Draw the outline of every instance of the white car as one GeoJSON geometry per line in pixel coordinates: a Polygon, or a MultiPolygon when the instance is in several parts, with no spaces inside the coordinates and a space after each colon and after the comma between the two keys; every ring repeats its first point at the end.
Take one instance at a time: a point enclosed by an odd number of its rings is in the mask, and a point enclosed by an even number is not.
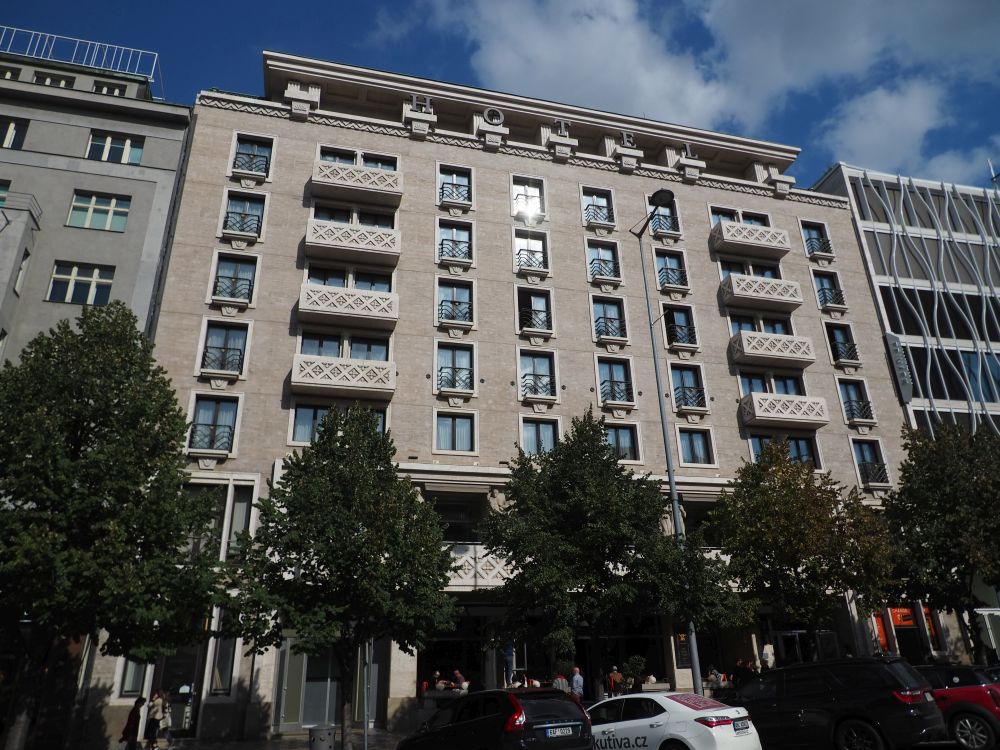
{"type": "Polygon", "coordinates": [[[653,750],[761,750],[760,740],[746,709],[728,706],[717,701],[693,694],[668,692],[644,692],[609,699],[593,705],[589,710],[596,750],[615,750],[637,748],[649,748],[653,750]]]}

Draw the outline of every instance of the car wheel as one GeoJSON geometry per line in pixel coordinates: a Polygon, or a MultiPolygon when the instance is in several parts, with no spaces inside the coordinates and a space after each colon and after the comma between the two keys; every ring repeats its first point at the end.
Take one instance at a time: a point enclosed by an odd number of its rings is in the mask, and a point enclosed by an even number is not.
{"type": "Polygon", "coordinates": [[[993,729],[986,720],[974,714],[960,714],[952,719],[950,727],[952,739],[962,747],[971,750],[984,750],[994,747],[996,738],[993,729]]]}
{"type": "Polygon", "coordinates": [[[875,727],[867,722],[856,719],[847,719],[838,726],[835,735],[835,745],[838,750],[885,750],[885,744],[875,727]]]}

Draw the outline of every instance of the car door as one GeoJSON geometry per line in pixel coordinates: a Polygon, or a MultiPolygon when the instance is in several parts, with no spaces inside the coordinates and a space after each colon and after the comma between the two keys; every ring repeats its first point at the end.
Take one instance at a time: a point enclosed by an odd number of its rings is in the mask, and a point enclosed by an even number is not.
{"type": "Polygon", "coordinates": [[[779,695],[777,710],[780,719],[785,728],[788,748],[812,748],[823,747],[829,741],[836,704],[830,677],[823,668],[816,667],[789,670],[785,675],[783,690],[779,695]]]}
{"type": "Polygon", "coordinates": [[[778,715],[778,696],[783,677],[783,672],[774,672],[754,678],[739,688],[736,694],[736,704],[747,708],[763,745],[769,749],[786,747],[784,729],[778,715]]]}
{"type": "Polygon", "coordinates": [[[594,743],[596,750],[611,750],[619,746],[614,742],[616,735],[616,724],[620,720],[624,699],[614,699],[597,704],[588,711],[591,721],[594,743]]]}
{"type": "Polygon", "coordinates": [[[666,719],[666,709],[652,698],[637,695],[624,698],[620,720],[615,726],[615,737],[618,742],[617,747],[635,748],[659,747],[659,739],[663,732],[666,719]]]}
{"type": "Polygon", "coordinates": [[[433,750],[441,746],[459,705],[461,701],[455,701],[440,709],[425,722],[419,733],[410,739],[407,750],[433,750]]]}

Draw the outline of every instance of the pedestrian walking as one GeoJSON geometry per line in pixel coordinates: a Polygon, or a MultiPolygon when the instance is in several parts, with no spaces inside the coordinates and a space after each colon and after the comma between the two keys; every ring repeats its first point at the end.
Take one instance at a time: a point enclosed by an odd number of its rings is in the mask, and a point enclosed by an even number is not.
{"type": "Polygon", "coordinates": [[[139,743],[140,716],[142,707],[146,703],[146,699],[140,696],[136,698],[133,707],[129,713],[119,739],[119,743],[126,743],[126,750],[138,750],[139,743]]]}
{"type": "Polygon", "coordinates": [[[584,693],[584,679],[578,666],[573,666],[572,675],[570,682],[570,688],[571,696],[575,697],[576,700],[582,700],[584,693]]]}
{"type": "Polygon", "coordinates": [[[613,665],[608,678],[610,691],[609,691],[612,696],[619,696],[622,692],[622,687],[624,679],[622,673],[618,671],[618,667],[613,665]]]}
{"type": "Polygon", "coordinates": [[[144,738],[146,741],[147,748],[155,748],[157,744],[157,739],[161,723],[165,715],[165,702],[163,692],[157,689],[150,701],[147,716],[144,734],[144,738]]]}

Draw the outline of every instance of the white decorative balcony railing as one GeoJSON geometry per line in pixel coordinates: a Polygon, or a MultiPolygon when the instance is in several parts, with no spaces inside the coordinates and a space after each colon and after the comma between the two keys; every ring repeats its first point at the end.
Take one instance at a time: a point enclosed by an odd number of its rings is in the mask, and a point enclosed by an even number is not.
{"type": "Polygon", "coordinates": [[[513,572],[505,559],[487,552],[485,546],[480,544],[457,544],[452,547],[451,553],[453,562],[457,567],[451,574],[447,591],[469,591],[479,589],[500,587],[507,580],[513,577],[513,572]]]}
{"type": "Polygon", "coordinates": [[[762,309],[793,310],[802,304],[803,300],[800,284],[793,281],[738,274],[730,274],[722,283],[724,301],[727,305],[742,306],[762,309]]]}
{"type": "Polygon", "coordinates": [[[779,426],[814,428],[826,425],[830,420],[826,400],[821,397],[782,394],[760,393],[753,393],[742,398],[740,406],[740,414],[745,425],[779,426]]]}
{"type": "Polygon", "coordinates": [[[390,329],[395,326],[399,315],[399,299],[397,294],[310,284],[303,284],[300,289],[298,316],[300,320],[324,323],[331,323],[390,329]]]}
{"type": "Polygon", "coordinates": [[[291,377],[291,389],[296,392],[337,396],[387,399],[392,397],[396,386],[395,364],[391,362],[295,354],[291,377]]]}
{"type": "Polygon", "coordinates": [[[730,352],[734,361],[739,363],[805,367],[815,361],[816,357],[812,340],[806,337],[748,331],[741,331],[730,339],[730,352]]]}
{"type": "Polygon", "coordinates": [[[770,227],[732,222],[719,222],[712,230],[710,236],[710,245],[713,251],[727,251],[742,254],[748,254],[758,257],[776,258],[785,255],[790,249],[789,235],[785,231],[770,227]]]}
{"type": "Polygon", "coordinates": [[[319,160],[314,163],[310,186],[310,190],[314,195],[343,198],[387,205],[398,205],[403,191],[403,175],[398,171],[373,168],[319,160]]]}
{"type": "Polygon", "coordinates": [[[353,260],[393,265],[398,261],[401,245],[400,234],[398,230],[351,224],[346,224],[310,219],[307,225],[305,243],[307,253],[314,256],[334,259],[353,260]]]}

